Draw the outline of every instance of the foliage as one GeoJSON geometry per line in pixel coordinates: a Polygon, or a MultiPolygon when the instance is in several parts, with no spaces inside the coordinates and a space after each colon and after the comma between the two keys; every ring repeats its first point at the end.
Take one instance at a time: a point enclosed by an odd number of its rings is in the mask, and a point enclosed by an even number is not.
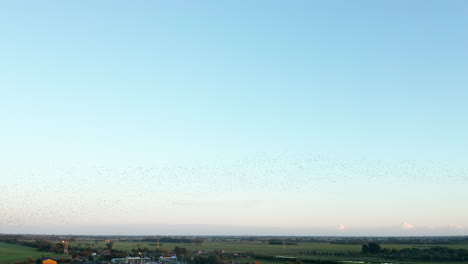
{"type": "Polygon", "coordinates": [[[377,243],[373,242],[369,242],[371,243],[363,244],[362,247],[362,253],[365,254],[379,254],[382,250],[381,245],[377,243]]]}
{"type": "Polygon", "coordinates": [[[270,239],[269,242],[270,245],[297,245],[298,243],[288,239],[289,240],[275,239],[270,239]]]}

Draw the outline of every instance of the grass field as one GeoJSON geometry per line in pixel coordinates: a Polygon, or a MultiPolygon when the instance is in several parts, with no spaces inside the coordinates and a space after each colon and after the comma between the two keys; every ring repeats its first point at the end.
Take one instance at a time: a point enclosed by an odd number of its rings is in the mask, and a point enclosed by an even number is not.
{"type": "Polygon", "coordinates": [[[47,257],[53,257],[62,256],[64,255],[50,254],[47,252],[39,252],[34,248],[17,245],[1,242],[0,243],[0,264],[7,264],[19,262],[23,263],[28,257],[32,257],[35,260],[42,257],[42,256],[47,257]]]}
{"type": "MultiPolygon", "coordinates": [[[[161,248],[166,249],[173,249],[177,246],[186,248],[190,250],[200,250],[204,251],[223,250],[228,253],[241,253],[249,251],[252,251],[257,254],[293,256],[293,257],[310,256],[310,255],[301,254],[300,252],[309,252],[314,250],[318,252],[346,252],[357,253],[361,252],[361,245],[333,244],[327,243],[305,242],[294,245],[271,245],[266,242],[264,244],[260,241],[236,241],[207,241],[199,245],[192,243],[161,243],[161,248]]],[[[380,244],[384,248],[396,249],[411,248],[427,248],[437,246],[442,246],[452,248],[457,248],[468,249],[468,244],[451,244],[429,245],[393,244],[380,244]]],[[[120,241],[114,241],[113,249],[128,250],[140,247],[155,248],[155,243],[120,241]]],[[[97,242],[95,247],[106,247],[106,242],[97,242]]],[[[81,242],[74,242],[70,245],[74,245],[81,243],[83,248],[86,241],[81,242]]]]}
{"type": "MultiPolygon", "coordinates": [[[[224,242],[212,241],[208,241],[198,245],[191,243],[161,243],[161,248],[166,249],[173,249],[177,246],[186,248],[190,250],[200,250],[204,251],[223,250],[228,253],[241,253],[249,251],[253,251],[258,254],[275,255],[285,255],[296,256],[302,251],[312,251],[310,250],[333,252],[347,252],[348,250],[352,252],[360,252],[362,246],[358,245],[337,245],[326,243],[315,243],[307,242],[296,245],[272,245],[258,241],[241,242],[233,241],[224,242]]],[[[128,250],[140,247],[155,248],[155,243],[119,241],[114,241],[113,249],[128,250]]],[[[106,242],[97,242],[95,247],[106,247],[106,242]]],[[[86,242],[73,242],[69,244],[75,246],[79,243],[81,243],[82,248],[86,242]]]]}
{"type": "MultiPolygon", "coordinates": [[[[362,256],[345,256],[341,257],[304,254],[300,252],[310,252],[314,250],[317,252],[328,252],[332,253],[345,252],[357,253],[361,252],[361,245],[335,244],[311,242],[303,242],[296,245],[271,245],[267,242],[255,241],[242,241],[233,240],[229,241],[207,241],[199,245],[192,243],[161,243],[161,249],[173,249],[177,246],[186,248],[189,250],[201,250],[206,252],[210,252],[214,250],[223,250],[228,253],[238,253],[253,252],[262,255],[282,256],[316,259],[351,260],[358,260],[378,263],[385,262],[375,258],[369,257],[365,258],[362,256]]],[[[18,261],[23,262],[30,256],[34,259],[40,258],[46,252],[39,252],[32,248],[10,244],[0,242],[0,264],[10,264],[18,261]]],[[[156,248],[155,242],[114,241],[113,248],[121,250],[129,251],[134,248],[156,248]]],[[[393,248],[397,249],[410,248],[424,248],[436,246],[443,246],[451,248],[459,248],[468,249],[468,244],[415,245],[407,244],[382,244],[382,248],[393,248]]],[[[74,246],[79,245],[86,248],[88,243],[93,248],[106,248],[106,242],[102,241],[98,242],[90,241],[82,241],[78,242],[71,242],[69,246],[74,246]]],[[[416,264],[419,262],[398,262],[401,263],[416,264]]],[[[265,261],[260,261],[264,264],[272,264],[265,261]]],[[[443,264],[450,264],[448,261],[443,264]]],[[[51,257],[58,255],[48,255],[51,257]]]]}
{"type": "MultiPolygon", "coordinates": [[[[267,242],[255,241],[240,241],[232,240],[230,241],[207,241],[199,245],[192,243],[161,243],[161,248],[171,250],[177,246],[186,248],[191,251],[194,250],[201,250],[207,252],[215,250],[219,251],[223,250],[227,253],[237,253],[254,252],[255,254],[266,255],[296,257],[304,259],[326,259],[342,261],[347,260],[355,260],[378,263],[387,262],[389,260],[383,260],[373,257],[365,257],[357,255],[345,256],[340,257],[336,256],[311,255],[300,252],[310,252],[314,250],[317,252],[326,252],[337,253],[342,252],[361,253],[361,245],[336,244],[309,242],[303,242],[296,245],[271,245],[267,242]]],[[[459,248],[468,249],[468,244],[457,244],[423,245],[419,244],[415,245],[409,244],[382,244],[382,248],[393,248],[397,249],[410,248],[425,248],[437,246],[441,246],[458,249],[459,248]]],[[[123,241],[114,241],[113,248],[116,249],[129,251],[134,248],[156,248],[155,243],[123,241]]],[[[106,242],[97,242],[94,247],[106,248],[106,242]]],[[[397,262],[408,264],[420,264],[417,262],[397,262]]],[[[273,264],[266,261],[261,261],[262,264],[273,264]]],[[[81,246],[90,242],[82,241],[81,246]]],[[[74,242],[70,245],[75,245],[79,242],[74,242]]],[[[451,264],[448,262],[442,262],[445,264],[451,264]]],[[[275,262],[276,264],[282,262],[275,262]]]]}

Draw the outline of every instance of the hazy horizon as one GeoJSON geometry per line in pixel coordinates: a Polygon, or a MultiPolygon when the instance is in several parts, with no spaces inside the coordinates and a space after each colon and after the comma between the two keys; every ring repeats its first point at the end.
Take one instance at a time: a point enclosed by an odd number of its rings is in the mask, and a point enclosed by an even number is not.
{"type": "Polygon", "coordinates": [[[96,225],[76,226],[40,225],[36,227],[30,227],[26,229],[14,229],[11,234],[52,235],[103,236],[281,236],[340,237],[413,237],[436,236],[444,237],[447,236],[468,236],[468,231],[457,226],[406,228],[402,224],[389,227],[378,227],[370,229],[344,229],[339,226],[335,227],[315,228],[285,228],[254,226],[248,226],[244,227],[238,226],[191,225],[152,224],[134,225],[104,225],[100,226],[96,225]]]}
{"type": "Polygon", "coordinates": [[[0,233],[132,233],[225,234],[372,235],[468,235],[468,33],[468,2],[464,1],[273,1],[86,1],[10,1],[0,4],[0,203],[0,233]]]}

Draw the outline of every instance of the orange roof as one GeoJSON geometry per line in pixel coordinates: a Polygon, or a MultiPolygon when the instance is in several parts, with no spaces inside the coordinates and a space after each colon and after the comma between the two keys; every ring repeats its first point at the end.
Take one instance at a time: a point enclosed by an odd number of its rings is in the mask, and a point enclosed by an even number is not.
{"type": "Polygon", "coordinates": [[[57,261],[55,261],[51,259],[47,259],[41,262],[44,264],[57,264],[57,261]]]}

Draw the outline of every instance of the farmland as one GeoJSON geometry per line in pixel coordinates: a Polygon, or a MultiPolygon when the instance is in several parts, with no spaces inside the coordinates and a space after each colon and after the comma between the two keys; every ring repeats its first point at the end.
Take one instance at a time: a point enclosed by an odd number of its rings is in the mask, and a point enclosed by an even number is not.
{"type": "MultiPolygon", "coordinates": [[[[282,245],[271,245],[258,241],[208,241],[198,245],[194,243],[161,243],[161,248],[166,249],[172,249],[177,246],[186,248],[190,250],[200,250],[204,251],[223,250],[227,253],[238,253],[252,251],[257,254],[276,255],[282,255],[295,256],[299,254],[299,252],[315,250],[319,251],[336,252],[348,251],[356,252],[360,252],[362,246],[358,245],[344,245],[324,243],[316,243],[306,242],[295,245],[287,245],[283,247],[282,245]]],[[[142,242],[114,241],[114,249],[125,250],[130,250],[134,248],[155,248],[155,243],[142,242]]],[[[106,242],[97,242],[96,247],[105,247],[106,242]]],[[[78,245],[79,242],[74,242],[69,245],[78,245]]]]}
{"type": "MultiPolygon", "coordinates": [[[[194,238],[162,237],[159,245],[155,237],[75,237],[51,236],[41,237],[39,245],[37,237],[19,236],[9,236],[8,243],[1,243],[0,264],[11,263],[15,261],[24,262],[30,255],[34,260],[46,253],[51,255],[56,253],[37,251],[35,247],[42,245],[43,250],[59,252],[64,250],[62,240],[69,241],[71,258],[83,257],[96,252],[97,256],[95,260],[104,261],[119,256],[140,256],[140,254],[153,258],[169,253],[177,247],[185,250],[182,256],[185,261],[191,263],[190,257],[193,251],[202,251],[202,256],[218,255],[228,263],[235,258],[237,263],[252,263],[252,260],[259,261],[263,264],[284,263],[290,258],[295,258],[310,262],[321,260],[344,261],[362,261],[376,263],[450,263],[453,259],[454,263],[467,263],[468,259],[468,242],[466,238],[454,238],[448,239],[434,238],[430,240],[398,238],[371,238],[379,243],[379,253],[368,254],[363,251],[363,243],[368,243],[368,238],[266,238],[214,237],[198,238],[199,242],[195,242],[194,238]],[[16,245],[21,243],[27,247],[16,245]],[[285,258],[275,258],[280,255],[285,258]]],[[[88,261],[82,258],[78,261],[88,261]]]]}
{"type": "MultiPolygon", "coordinates": [[[[164,249],[172,249],[177,246],[186,248],[191,251],[194,250],[210,251],[217,250],[223,250],[227,253],[234,253],[253,252],[257,254],[268,255],[279,255],[295,257],[301,257],[308,256],[303,252],[310,252],[314,250],[318,252],[323,252],[338,253],[342,252],[361,253],[361,244],[334,244],[323,242],[302,242],[295,245],[271,245],[266,242],[258,241],[248,241],[232,240],[230,241],[207,241],[198,245],[194,243],[161,243],[160,247],[164,249]]],[[[382,247],[400,250],[404,248],[418,248],[422,249],[437,246],[443,246],[456,249],[462,248],[468,250],[468,243],[464,244],[434,244],[430,245],[418,244],[382,244],[382,247]]],[[[114,241],[113,249],[128,251],[135,248],[155,248],[155,243],[153,242],[114,241]]],[[[106,248],[106,241],[94,242],[96,247],[106,248]]],[[[86,241],[72,242],[69,245],[76,246],[79,244],[83,245],[86,241]]]]}
{"type": "Polygon", "coordinates": [[[53,257],[60,256],[62,255],[52,254],[48,252],[42,252],[38,251],[34,248],[11,244],[9,243],[0,242],[0,264],[4,264],[15,263],[18,261],[22,263],[27,260],[28,257],[32,257],[35,260],[44,256],[53,257]]]}

